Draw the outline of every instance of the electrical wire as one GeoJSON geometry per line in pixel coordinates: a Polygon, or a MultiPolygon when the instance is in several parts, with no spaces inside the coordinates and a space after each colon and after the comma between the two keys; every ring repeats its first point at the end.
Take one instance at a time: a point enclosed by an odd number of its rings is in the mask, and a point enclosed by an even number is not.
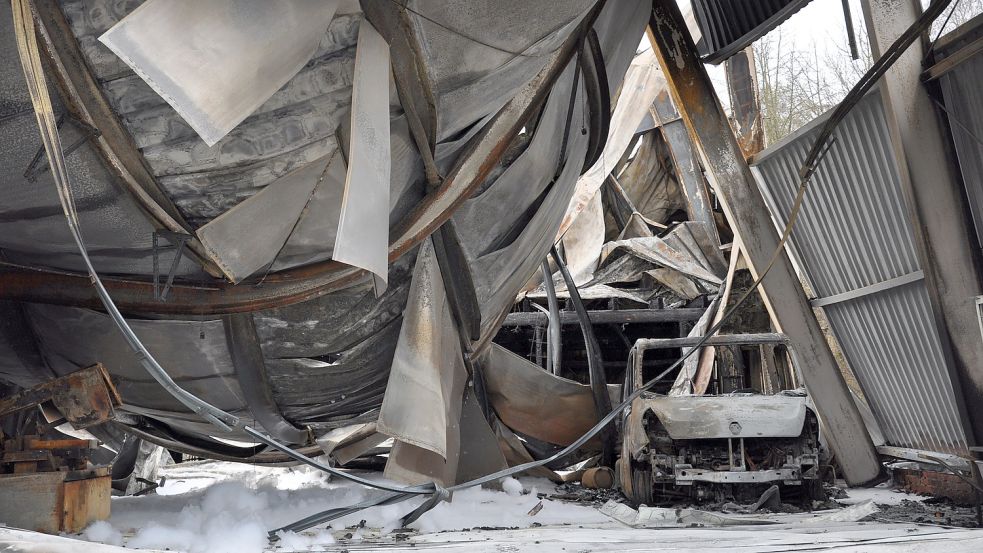
{"type": "MultiPolygon", "coordinates": [[[[42,138],[59,196],[70,230],[85,263],[90,279],[107,311],[144,367],[166,391],[194,412],[226,433],[237,427],[266,445],[280,450],[296,460],[343,479],[390,493],[347,508],[333,509],[312,515],[284,528],[304,529],[376,505],[398,502],[415,496],[426,495],[431,497],[402,519],[405,526],[454,492],[491,482],[564,459],[597,435],[636,399],[677,368],[691,355],[698,350],[730,319],[757,288],[782,254],[798,216],[807,186],[819,163],[832,144],[829,140],[835,127],[907,48],[934,20],[952,0],[937,0],[902,34],[849,92],[821,129],[800,170],[800,185],[781,238],[771,258],[752,284],[716,324],[711,327],[699,341],[668,368],[630,394],[576,441],[547,458],[518,465],[463,483],[445,488],[433,482],[418,486],[399,486],[370,481],[311,459],[259,431],[241,423],[239,419],[180,388],[145,348],[114,304],[89,259],[83,239],[66,164],[41,62],[30,0],[12,0],[13,14],[18,49],[42,138]]],[[[272,531],[269,538],[276,539],[276,531],[272,531]]]]}

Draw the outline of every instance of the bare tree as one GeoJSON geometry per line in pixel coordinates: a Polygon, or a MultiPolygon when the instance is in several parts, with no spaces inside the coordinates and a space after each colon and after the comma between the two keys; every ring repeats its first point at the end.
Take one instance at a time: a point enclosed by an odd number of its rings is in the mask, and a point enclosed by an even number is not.
{"type": "Polygon", "coordinates": [[[763,124],[768,144],[774,143],[816,117],[834,105],[837,95],[830,78],[820,63],[818,51],[814,50],[809,52],[798,50],[789,42],[781,28],[755,43],[754,49],[761,100],[763,124]]]}

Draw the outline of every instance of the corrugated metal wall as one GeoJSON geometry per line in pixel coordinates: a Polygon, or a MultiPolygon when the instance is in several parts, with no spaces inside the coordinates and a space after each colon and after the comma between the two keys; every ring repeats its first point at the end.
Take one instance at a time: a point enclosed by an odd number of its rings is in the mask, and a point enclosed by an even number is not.
{"type": "MultiPolygon", "coordinates": [[[[979,242],[983,244],[983,54],[977,53],[941,77],[940,81],[959,164],[979,242]]],[[[956,55],[983,37],[983,19],[978,17],[972,22],[966,25],[972,28],[950,40],[945,36],[936,50],[936,59],[941,60],[956,55]]]]}
{"type": "MultiPolygon", "coordinates": [[[[967,445],[939,333],[921,270],[898,171],[898,165],[891,146],[880,95],[874,92],[863,99],[837,128],[835,142],[810,183],[792,238],[793,255],[817,297],[812,304],[822,306],[889,445],[955,453],[967,452],[967,445]]],[[[821,118],[759,155],[753,167],[775,218],[784,226],[798,187],[797,172],[825,117],[821,118]]]]}
{"type": "Polygon", "coordinates": [[[719,63],[748,46],[755,40],[769,32],[812,0],[694,0],[692,4],[695,16],[702,35],[698,48],[707,63],[719,63]]]}

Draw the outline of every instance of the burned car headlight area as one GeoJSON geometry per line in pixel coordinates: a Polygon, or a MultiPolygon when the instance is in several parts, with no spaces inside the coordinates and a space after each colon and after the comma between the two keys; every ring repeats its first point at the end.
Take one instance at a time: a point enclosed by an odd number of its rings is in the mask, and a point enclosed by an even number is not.
{"type": "Polygon", "coordinates": [[[623,423],[623,446],[618,468],[622,489],[634,502],[651,506],[687,498],[700,502],[753,502],[771,485],[779,485],[783,498],[799,498],[803,503],[824,498],[820,469],[819,423],[816,415],[807,405],[808,397],[781,394],[776,396],[746,395],[687,397],[646,396],[636,399],[623,423]]]}

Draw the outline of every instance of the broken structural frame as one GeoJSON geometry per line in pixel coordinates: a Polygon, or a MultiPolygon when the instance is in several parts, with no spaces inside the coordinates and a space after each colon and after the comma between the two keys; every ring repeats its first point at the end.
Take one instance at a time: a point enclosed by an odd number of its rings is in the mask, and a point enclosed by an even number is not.
{"type": "Polygon", "coordinates": [[[828,429],[829,442],[843,469],[845,478],[852,484],[866,483],[880,476],[881,468],[874,446],[786,253],[783,249],[773,264],[770,260],[782,244],[766,205],[714,91],[677,5],[672,0],[654,0],[649,29],[649,38],[665,73],[670,90],[692,140],[702,155],[726,214],[743,245],[752,273],[757,276],[772,263],[762,282],[762,291],[773,318],[795,346],[800,362],[797,366],[828,429]]]}
{"type": "MultiPolygon", "coordinates": [[[[587,311],[591,324],[669,323],[695,321],[699,319],[706,309],[700,308],[680,308],[678,309],[631,309],[591,310],[587,311]]],[[[549,315],[542,312],[512,312],[507,315],[503,323],[503,327],[546,326],[549,322],[549,315]]],[[[572,325],[579,324],[579,319],[576,313],[569,311],[561,310],[558,317],[561,325],[572,325]]]]}

